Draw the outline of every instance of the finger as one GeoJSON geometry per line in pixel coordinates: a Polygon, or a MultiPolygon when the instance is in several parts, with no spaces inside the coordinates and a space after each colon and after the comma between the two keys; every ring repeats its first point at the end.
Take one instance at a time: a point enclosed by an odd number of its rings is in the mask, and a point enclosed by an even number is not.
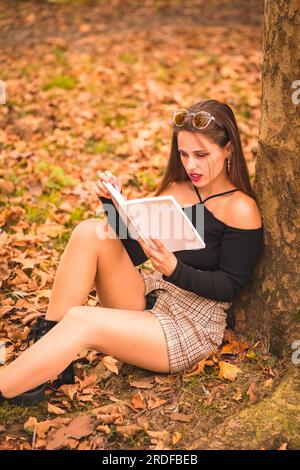
{"type": "Polygon", "coordinates": [[[106,170],[105,173],[108,178],[109,181],[113,183],[114,181],[114,176],[111,172],[110,170],[106,170]]]}
{"type": "Polygon", "coordinates": [[[97,186],[101,192],[109,197],[110,197],[110,193],[109,192],[106,188],[101,181],[102,180],[97,180],[96,183],[97,186]]]}
{"type": "Polygon", "coordinates": [[[152,238],[151,236],[149,237],[151,241],[155,244],[157,248],[161,251],[165,248],[164,244],[158,239],[152,238]]]}
{"type": "Polygon", "coordinates": [[[101,180],[108,181],[108,177],[105,173],[101,172],[97,172],[97,175],[101,180]]]}
{"type": "Polygon", "coordinates": [[[138,240],[142,247],[144,251],[147,255],[148,257],[152,257],[155,256],[153,250],[149,246],[146,241],[141,238],[138,239],[140,240],[138,240]]]}

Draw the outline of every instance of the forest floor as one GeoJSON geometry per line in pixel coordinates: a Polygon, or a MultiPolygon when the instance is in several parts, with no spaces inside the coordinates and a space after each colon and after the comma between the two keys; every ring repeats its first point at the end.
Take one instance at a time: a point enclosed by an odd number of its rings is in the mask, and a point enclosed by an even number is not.
{"type": "MultiPolygon", "coordinates": [[[[262,46],[262,6],[260,1],[150,1],[140,2],[118,1],[13,1],[0,2],[1,47],[1,79],[6,85],[6,104],[0,106],[0,269],[1,273],[0,314],[0,341],[6,343],[6,364],[20,354],[20,346],[35,318],[46,310],[58,261],[73,229],[80,221],[95,216],[98,203],[92,188],[98,171],[109,169],[121,178],[127,198],[152,195],[163,173],[169,153],[173,110],[190,104],[199,99],[218,99],[231,105],[237,117],[251,180],[254,176],[260,111],[262,46]]],[[[230,330],[226,330],[224,341],[218,352],[183,374],[156,374],[115,360],[92,350],[82,351],[76,363],[77,384],[63,387],[57,391],[50,387],[45,401],[35,407],[23,408],[5,405],[0,408],[0,449],[187,449],[198,438],[271,395],[279,385],[286,366],[269,353],[267,344],[257,338],[242,338],[230,330]]],[[[261,448],[287,448],[284,435],[266,436],[261,448]]],[[[94,291],[90,291],[86,305],[100,305],[94,291]]]]}

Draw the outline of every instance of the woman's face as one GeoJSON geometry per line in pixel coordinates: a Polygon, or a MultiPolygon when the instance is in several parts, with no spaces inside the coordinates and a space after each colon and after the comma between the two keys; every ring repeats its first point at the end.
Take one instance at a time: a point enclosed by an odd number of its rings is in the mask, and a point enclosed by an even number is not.
{"type": "Polygon", "coordinates": [[[220,182],[224,182],[229,179],[225,170],[225,159],[227,156],[227,146],[223,148],[214,143],[200,133],[185,131],[179,131],[177,140],[181,161],[190,179],[196,187],[206,186],[218,179],[220,182]],[[198,179],[191,176],[194,174],[203,175],[198,179]]]}

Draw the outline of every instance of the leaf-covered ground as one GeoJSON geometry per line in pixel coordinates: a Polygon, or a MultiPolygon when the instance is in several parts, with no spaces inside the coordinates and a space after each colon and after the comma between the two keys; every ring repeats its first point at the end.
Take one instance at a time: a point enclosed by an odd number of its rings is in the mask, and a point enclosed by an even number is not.
{"type": "MultiPolygon", "coordinates": [[[[93,188],[97,170],[110,170],[121,177],[126,198],[152,195],[163,173],[170,148],[172,112],[178,107],[186,107],[201,98],[215,98],[229,103],[236,113],[251,179],[254,175],[260,113],[262,44],[262,6],[260,1],[153,1],[137,2],[116,0],[96,1],[3,1],[0,6],[1,50],[1,78],[6,84],[7,103],[0,106],[0,274],[1,278],[0,311],[0,341],[6,342],[7,363],[19,355],[21,342],[38,315],[46,310],[57,265],[72,230],[80,221],[95,215],[98,204],[93,188]]],[[[0,407],[0,449],[125,449],[185,449],[198,436],[269,394],[279,382],[283,367],[268,352],[267,345],[261,341],[238,338],[229,330],[218,353],[197,365],[189,373],[172,375],[156,374],[116,361],[95,351],[83,351],[76,363],[77,383],[73,386],[63,386],[59,391],[49,388],[47,400],[35,408],[4,407],[0,407]]],[[[100,305],[92,290],[86,303],[91,306],[100,305]]]]}

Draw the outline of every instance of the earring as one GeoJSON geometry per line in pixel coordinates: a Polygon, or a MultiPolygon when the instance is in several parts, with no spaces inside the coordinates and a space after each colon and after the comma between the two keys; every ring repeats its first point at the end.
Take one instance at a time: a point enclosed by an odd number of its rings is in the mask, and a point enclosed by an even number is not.
{"type": "Polygon", "coordinates": [[[227,158],[227,168],[229,174],[230,171],[230,158],[227,158]]]}

